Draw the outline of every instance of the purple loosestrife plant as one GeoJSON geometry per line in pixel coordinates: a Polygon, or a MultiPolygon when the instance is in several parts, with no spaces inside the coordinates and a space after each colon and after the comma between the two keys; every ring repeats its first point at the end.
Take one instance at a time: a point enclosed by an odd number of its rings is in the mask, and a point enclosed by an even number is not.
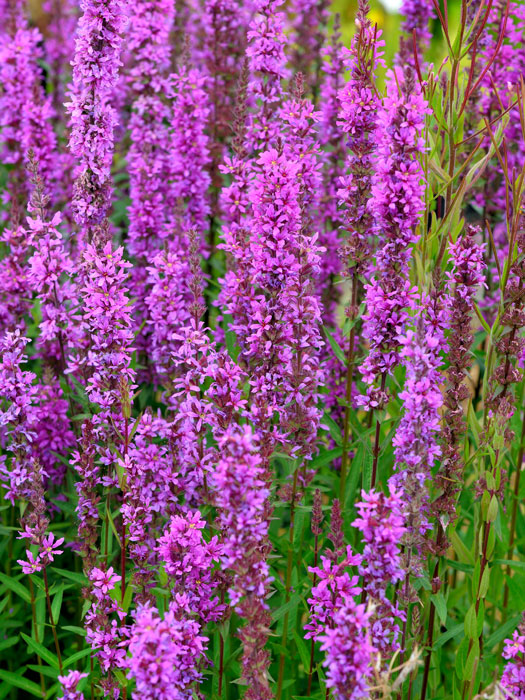
{"type": "Polygon", "coordinates": [[[88,677],[88,673],[82,673],[76,670],[72,670],[63,676],[57,676],[62,688],[63,693],[58,700],[82,700],[83,698],[82,692],[78,690],[78,686],[84,678],[88,677]]]}
{"type": "Polygon", "coordinates": [[[182,229],[181,233],[187,233],[190,228],[195,228],[199,237],[204,236],[202,232],[206,230],[210,207],[208,190],[210,183],[208,168],[210,163],[209,140],[205,129],[210,113],[209,99],[205,89],[207,78],[203,73],[194,68],[182,66],[177,73],[171,74],[168,94],[173,103],[173,110],[171,116],[170,144],[171,172],[173,195],[180,209],[182,229]]]}
{"type": "Polygon", "coordinates": [[[366,696],[368,685],[367,680],[372,674],[372,655],[376,652],[369,639],[369,615],[364,604],[357,604],[355,598],[362,592],[357,575],[349,576],[348,567],[361,565],[363,560],[361,555],[353,554],[350,546],[344,546],[339,502],[335,500],[333,505],[330,538],[335,549],[321,556],[321,566],[309,568],[317,582],[311,591],[311,596],[308,600],[310,608],[310,620],[305,627],[307,631],[305,637],[321,642],[321,650],[325,652],[323,664],[327,669],[327,689],[332,687],[337,698],[350,700],[366,696]]]}
{"type": "Polygon", "coordinates": [[[167,612],[161,617],[153,608],[146,606],[139,608],[131,628],[129,644],[130,655],[127,661],[128,675],[136,680],[136,688],[132,695],[134,700],[144,699],[151,700],[189,700],[193,697],[196,686],[202,679],[202,668],[205,656],[207,638],[201,634],[201,627],[196,620],[185,617],[183,611],[177,604],[171,603],[167,612]]]}
{"type": "Polygon", "coordinates": [[[440,496],[432,505],[433,512],[444,514],[453,521],[456,517],[456,499],[461,487],[464,466],[461,443],[467,427],[462,404],[469,396],[469,390],[465,382],[465,374],[469,369],[471,361],[470,352],[473,341],[473,310],[476,294],[485,286],[484,275],[483,247],[475,241],[476,229],[469,229],[454,242],[448,246],[453,267],[448,274],[449,313],[450,317],[449,324],[451,332],[447,339],[449,347],[446,391],[444,401],[445,411],[442,432],[442,465],[435,478],[435,487],[441,490],[440,496]]]}
{"type": "Polygon", "coordinates": [[[266,482],[264,469],[257,451],[257,441],[248,426],[243,427],[232,427],[224,433],[219,443],[222,455],[217,464],[213,477],[214,500],[219,512],[218,518],[222,533],[221,563],[226,572],[231,572],[233,579],[229,592],[230,601],[244,624],[238,633],[243,645],[242,677],[247,686],[245,698],[271,698],[268,676],[269,654],[265,649],[270,621],[266,598],[269,592],[270,577],[266,554],[268,546],[268,502],[270,495],[266,482]]]}
{"type": "Polygon", "coordinates": [[[400,66],[409,65],[414,68],[416,67],[416,60],[419,66],[423,66],[423,55],[430,45],[432,36],[429,25],[430,22],[435,19],[435,10],[432,1],[424,0],[404,0],[401,9],[401,14],[403,15],[402,30],[405,34],[400,41],[400,49],[398,57],[398,62],[400,66]]]}
{"type": "Polygon", "coordinates": [[[163,535],[158,541],[158,551],[159,557],[172,584],[173,605],[193,613],[205,622],[220,617],[223,608],[213,596],[213,592],[217,585],[213,571],[214,563],[218,561],[221,554],[221,548],[215,536],[207,543],[202,532],[206,524],[198,510],[183,516],[176,515],[172,517],[163,535]]]}
{"type": "Polygon", "coordinates": [[[253,5],[255,13],[247,34],[248,40],[246,52],[248,58],[251,77],[248,87],[248,95],[253,104],[254,112],[250,114],[246,136],[246,145],[251,150],[255,145],[255,149],[265,150],[273,143],[278,134],[279,125],[273,117],[282,97],[281,81],[287,76],[285,53],[285,46],[289,42],[284,32],[284,14],[279,10],[284,0],[254,0],[253,5]]]}
{"type": "Polygon", "coordinates": [[[117,82],[123,31],[126,23],[126,5],[120,0],[82,0],[80,7],[83,13],[79,20],[77,30],[70,99],[66,106],[70,117],[69,149],[78,162],[74,198],[74,211],[76,223],[91,240],[95,226],[100,226],[105,219],[111,202],[111,166],[113,155],[114,130],[117,122],[116,112],[111,102],[112,94],[117,82]]]}
{"type": "MultiPolygon", "coordinates": [[[[137,298],[136,315],[136,327],[149,320],[145,298],[149,290],[147,266],[158,252],[171,230],[172,223],[169,208],[163,209],[163,204],[168,201],[173,202],[169,147],[170,142],[168,122],[170,114],[170,105],[164,96],[167,86],[167,77],[170,67],[170,47],[169,38],[174,22],[174,3],[159,1],[137,3],[133,20],[129,26],[127,48],[132,54],[133,64],[127,77],[129,89],[134,98],[129,126],[131,144],[128,153],[128,165],[130,177],[130,203],[128,214],[130,223],[128,234],[127,249],[134,260],[131,287],[132,295],[137,298]]],[[[146,362],[151,352],[148,327],[139,332],[137,346],[146,362]]]]}
{"type": "Polygon", "coordinates": [[[402,544],[406,529],[405,524],[407,508],[403,491],[398,489],[392,484],[389,495],[376,491],[362,492],[362,501],[356,505],[358,516],[351,524],[362,533],[365,544],[361,562],[358,568],[366,595],[373,600],[374,607],[369,622],[371,641],[374,647],[387,655],[399,650],[399,631],[398,620],[405,621],[405,613],[387,597],[388,586],[396,586],[404,577],[405,573],[402,566],[402,544]]]}
{"type": "Polygon", "coordinates": [[[358,604],[351,598],[345,598],[340,607],[335,610],[333,616],[333,626],[326,628],[323,635],[319,638],[321,642],[321,650],[326,652],[326,657],[323,664],[327,670],[327,688],[332,689],[334,698],[338,700],[355,700],[369,697],[369,687],[372,674],[372,664],[375,650],[370,641],[368,631],[370,613],[366,611],[364,604],[358,604]]]}
{"type": "Polygon", "coordinates": [[[525,315],[525,121],[523,9],[518,0],[405,0],[401,47],[387,13],[371,14],[366,0],[358,0],[355,28],[344,12],[341,28],[325,0],[140,0],[135,5],[118,0],[0,1],[0,483],[4,504],[0,509],[0,697],[28,695],[49,699],[282,700],[307,697],[330,700],[466,700],[522,697],[525,652],[522,613],[525,315]],[[428,67],[427,49],[446,60],[428,67]],[[323,529],[323,516],[332,512],[332,527],[323,529]]]}
{"type": "Polygon", "coordinates": [[[506,700],[524,700],[525,696],[525,625],[523,622],[514,632],[511,639],[505,639],[503,656],[507,661],[501,680],[501,684],[504,691],[506,700]]]}
{"type": "Polygon", "coordinates": [[[42,37],[38,29],[30,29],[23,8],[14,24],[9,23],[5,32],[0,33],[0,131],[0,158],[2,162],[14,166],[9,175],[10,182],[2,197],[9,202],[9,219],[16,224],[22,217],[31,188],[25,167],[29,151],[33,151],[46,187],[50,188],[56,174],[56,139],[51,122],[53,112],[50,99],[45,94],[42,83],[43,77],[38,61],[42,56],[41,44],[42,37]]]}
{"type": "Polygon", "coordinates": [[[366,399],[360,397],[360,403],[371,408],[382,405],[385,400],[384,390],[386,378],[399,362],[400,337],[403,333],[407,318],[407,310],[414,307],[413,290],[407,274],[412,245],[418,240],[417,226],[424,204],[423,199],[424,191],[423,172],[418,159],[424,151],[423,130],[425,116],[428,112],[427,105],[412,72],[408,68],[404,76],[399,70],[389,73],[386,98],[379,113],[375,137],[377,152],[369,207],[373,217],[377,241],[376,267],[372,279],[366,286],[366,306],[363,333],[371,348],[360,369],[364,380],[369,386],[366,399]],[[380,390],[374,384],[381,376],[380,390]]]}
{"type": "Polygon", "coordinates": [[[343,222],[343,213],[338,205],[337,193],[344,170],[346,151],[342,134],[343,128],[338,120],[339,108],[339,94],[343,86],[344,62],[344,48],[341,42],[339,18],[337,18],[333,33],[322,52],[324,59],[321,65],[319,141],[322,148],[319,154],[322,161],[322,182],[315,225],[319,232],[319,244],[324,250],[321,261],[318,283],[319,294],[323,302],[325,325],[333,325],[333,319],[340,294],[334,283],[336,275],[340,273],[341,265],[339,257],[339,228],[343,222]]]}
{"type": "Polygon", "coordinates": [[[440,355],[440,337],[426,327],[425,308],[423,304],[414,330],[408,330],[405,336],[401,337],[401,357],[406,370],[405,387],[398,397],[403,401],[404,412],[393,442],[395,449],[395,472],[390,481],[392,487],[402,489],[406,497],[405,523],[406,531],[402,541],[404,546],[403,567],[406,571],[405,582],[400,588],[400,597],[407,602],[415,600],[415,593],[411,586],[410,576],[422,576],[423,559],[428,550],[428,544],[424,535],[433,527],[429,522],[430,512],[429,486],[435,461],[441,456],[441,448],[438,442],[440,430],[440,410],[443,404],[440,369],[442,362],[440,355]]]}
{"type": "Polygon", "coordinates": [[[293,15],[291,20],[292,30],[292,44],[294,49],[292,60],[295,70],[303,74],[315,100],[319,99],[319,89],[321,81],[322,62],[322,49],[329,19],[329,3],[325,0],[294,0],[290,8],[293,15]]]}

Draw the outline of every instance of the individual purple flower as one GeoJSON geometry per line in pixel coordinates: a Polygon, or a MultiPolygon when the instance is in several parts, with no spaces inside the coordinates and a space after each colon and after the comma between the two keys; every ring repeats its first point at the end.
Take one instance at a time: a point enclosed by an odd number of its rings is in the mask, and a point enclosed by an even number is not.
{"type": "Polygon", "coordinates": [[[197,684],[201,681],[207,638],[201,634],[201,627],[197,621],[182,616],[179,608],[172,603],[162,618],[153,608],[146,606],[139,608],[130,632],[129,647],[130,655],[126,661],[129,677],[134,678],[136,683],[132,696],[136,700],[192,700],[197,684]]]}
{"type": "Polygon", "coordinates": [[[122,0],[81,0],[80,6],[83,13],[78,22],[70,99],[66,106],[70,117],[70,131],[69,146],[78,163],[74,197],[74,213],[77,224],[92,234],[93,228],[104,221],[110,204],[111,192],[110,176],[113,153],[113,134],[117,121],[117,115],[111,103],[112,93],[117,83],[122,39],[121,35],[126,21],[126,6],[122,0]]]}
{"type": "Polygon", "coordinates": [[[87,678],[89,674],[80,672],[76,670],[71,670],[65,675],[59,675],[58,680],[62,687],[63,694],[60,696],[59,700],[83,700],[83,694],[78,690],[78,686],[82,679],[87,678]]]}

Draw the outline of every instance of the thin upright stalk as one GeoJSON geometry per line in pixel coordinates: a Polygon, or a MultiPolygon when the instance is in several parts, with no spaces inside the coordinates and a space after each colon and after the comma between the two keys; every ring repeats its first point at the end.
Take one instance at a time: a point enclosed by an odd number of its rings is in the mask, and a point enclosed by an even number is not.
{"type": "Polygon", "coordinates": [[[43,575],[45,590],[47,604],[50,623],[52,631],[59,667],[60,675],[63,671],[62,660],[58,638],[56,628],[55,622],[53,616],[48,584],[47,571],[45,566],[43,569],[43,575]]]}
{"type": "MultiPolygon", "coordinates": [[[[525,430],[525,410],[522,421],[522,426],[520,444],[516,466],[516,472],[514,484],[509,541],[509,547],[507,555],[507,559],[511,561],[514,554],[514,547],[516,527],[517,515],[519,504],[519,496],[520,482],[524,452],[525,430]]],[[[511,568],[508,564],[506,568],[503,602],[503,609],[505,614],[507,609],[509,596],[509,588],[508,583],[511,573],[511,568]]]]}
{"type": "MultiPolygon", "coordinates": [[[[290,598],[291,580],[293,565],[293,547],[294,531],[295,509],[295,500],[297,488],[299,468],[296,468],[294,473],[291,500],[290,509],[289,544],[287,560],[287,566],[285,584],[286,595],[285,596],[285,601],[287,604],[290,598]]],[[[284,664],[285,660],[284,653],[281,652],[279,660],[278,683],[276,698],[279,700],[281,699],[284,676],[284,664]]],[[[281,644],[283,649],[285,649],[288,641],[288,633],[289,611],[284,614],[282,638],[281,644]]]]}
{"type": "MultiPolygon", "coordinates": [[[[311,690],[313,675],[314,656],[315,648],[315,641],[312,637],[311,641],[310,654],[310,662],[308,674],[307,696],[311,696],[311,690]]],[[[314,568],[317,567],[318,559],[318,547],[319,537],[316,533],[314,541],[314,568]]],[[[317,575],[318,574],[314,573],[312,588],[314,588],[317,584],[317,575]]]]}
{"type": "Polygon", "coordinates": [[[354,366],[355,325],[357,313],[358,276],[354,273],[352,280],[351,305],[351,310],[350,319],[351,325],[347,355],[346,370],[345,405],[343,431],[342,462],[341,463],[339,499],[344,509],[346,479],[349,461],[350,423],[350,408],[352,393],[354,366]]]}
{"type": "MultiPolygon", "coordinates": [[[[371,482],[371,488],[375,488],[376,483],[377,479],[377,470],[380,447],[379,443],[380,441],[380,436],[381,422],[379,418],[380,417],[376,417],[376,426],[374,443],[373,452],[373,460],[371,482]]],[[[383,372],[381,379],[381,392],[383,392],[385,388],[386,382],[386,372],[383,372]]]]}
{"type": "MultiPolygon", "coordinates": [[[[34,638],[37,643],[40,643],[37,624],[36,615],[36,603],[34,593],[34,587],[30,576],[29,579],[29,585],[31,600],[31,606],[34,638]]],[[[46,691],[45,680],[42,671],[39,671],[40,683],[42,694],[45,698],[46,691]]],[[[42,660],[39,654],[36,652],[37,662],[39,667],[43,666],[42,665],[42,660]]]]}

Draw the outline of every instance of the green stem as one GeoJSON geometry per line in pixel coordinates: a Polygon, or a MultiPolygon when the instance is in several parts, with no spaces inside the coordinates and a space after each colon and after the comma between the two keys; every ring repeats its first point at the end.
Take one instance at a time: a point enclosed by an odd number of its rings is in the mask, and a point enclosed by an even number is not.
{"type": "Polygon", "coordinates": [[[43,569],[43,574],[46,598],[51,629],[52,629],[53,636],[55,645],[56,653],[58,661],[60,674],[62,675],[63,669],[62,664],[62,660],[58,638],[56,628],[55,622],[53,616],[48,584],[47,571],[45,566],[43,569]]]}
{"type": "Polygon", "coordinates": [[[354,363],[355,325],[357,314],[357,303],[358,281],[357,274],[354,273],[352,280],[351,309],[350,317],[351,325],[347,355],[347,364],[345,398],[346,403],[345,406],[343,432],[342,458],[340,476],[340,487],[339,498],[344,510],[346,479],[349,461],[350,423],[350,410],[352,390],[354,363]]]}
{"type": "MultiPolygon", "coordinates": [[[[294,530],[295,508],[295,499],[296,495],[299,469],[296,468],[294,474],[290,510],[289,543],[285,584],[286,595],[285,596],[285,602],[288,603],[290,598],[291,581],[293,565],[293,548],[294,530]]],[[[284,677],[284,664],[285,660],[284,653],[281,652],[279,661],[278,682],[276,700],[281,700],[282,688],[284,677]]],[[[287,648],[288,634],[289,611],[284,614],[282,638],[281,644],[283,649],[287,648]]]]}
{"type": "MultiPolygon", "coordinates": [[[[35,641],[39,644],[40,642],[36,617],[36,603],[34,593],[34,588],[32,580],[29,575],[29,585],[31,600],[31,605],[33,628],[33,632],[35,641]]],[[[40,683],[43,698],[45,697],[46,691],[45,680],[42,671],[39,671],[40,683]]],[[[36,652],[37,662],[39,667],[42,667],[42,661],[39,654],[36,652]]]]}

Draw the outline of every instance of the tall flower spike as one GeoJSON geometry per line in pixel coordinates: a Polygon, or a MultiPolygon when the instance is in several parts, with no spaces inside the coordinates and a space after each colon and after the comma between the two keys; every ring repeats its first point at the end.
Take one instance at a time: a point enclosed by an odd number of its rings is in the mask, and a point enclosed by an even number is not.
{"type": "Polygon", "coordinates": [[[408,266],[412,246],[418,239],[417,226],[424,207],[424,180],[419,158],[424,151],[423,130],[428,107],[411,71],[408,68],[404,76],[400,70],[388,73],[387,94],[378,115],[378,127],[376,131],[377,163],[373,179],[370,203],[378,245],[374,278],[366,286],[366,310],[363,333],[370,345],[370,352],[360,367],[365,382],[371,385],[381,376],[382,389],[370,387],[366,398],[360,397],[362,403],[371,407],[381,404],[384,400],[383,391],[386,377],[398,363],[400,340],[407,318],[407,309],[413,306],[413,292],[408,276],[408,266]]]}
{"type": "Polygon", "coordinates": [[[327,45],[321,52],[327,60],[322,60],[321,69],[319,142],[323,148],[320,154],[322,165],[321,195],[319,199],[315,226],[319,233],[319,244],[325,249],[321,258],[320,270],[317,283],[319,294],[323,303],[325,324],[329,326],[334,325],[335,308],[339,298],[339,293],[334,283],[335,277],[342,270],[339,255],[340,242],[338,233],[343,221],[343,213],[338,205],[338,198],[337,194],[344,171],[345,158],[346,152],[343,135],[343,124],[338,120],[339,108],[339,95],[344,83],[344,48],[341,42],[339,17],[336,16],[333,32],[327,45]]]}
{"type": "Polygon", "coordinates": [[[210,112],[209,100],[206,90],[206,76],[196,68],[181,66],[178,71],[170,76],[168,96],[173,100],[173,111],[171,117],[171,137],[170,141],[171,173],[173,180],[173,195],[181,210],[183,232],[188,232],[190,228],[195,228],[201,238],[207,229],[207,218],[210,212],[209,192],[210,176],[208,169],[210,163],[209,138],[205,131],[210,112]]]}
{"type": "MultiPolygon", "coordinates": [[[[136,344],[142,363],[146,365],[151,358],[150,326],[140,328],[143,323],[150,320],[145,300],[151,285],[147,267],[162,246],[171,231],[173,201],[169,147],[170,141],[168,122],[170,114],[169,102],[164,97],[170,65],[170,35],[174,22],[174,3],[166,0],[138,2],[134,8],[134,18],[129,27],[127,47],[132,56],[133,63],[127,79],[133,100],[129,128],[131,142],[127,160],[130,179],[130,205],[128,209],[129,223],[127,246],[130,256],[134,258],[134,264],[131,274],[131,295],[137,300],[134,317],[137,334],[136,344]]],[[[152,380],[151,372],[144,370],[140,374],[146,379],[152,380]]]]}
{"type": "Polygon", "coordinates": [[[230,138],[236,87],[242,67],[242,59],[245,53],[247,29],[247,12],[241,3],[231,0],[204,0],[202,21],[204,42],[203,60],[209,78],[207,85],[210,97],[210,118],[209,122],[210,140],[209,148],[211,157],[210,168],[211,182],[213,189],[211,205],[213,217],[219,215],[219,190],[222,184],[219,166],[224,161],[226,144],[230,138]]]}
{"type": "Polygon", "coordinates": [[[369,688],[372,675],[372,666],[376,650],[370,642],[368,628],[370,617],[370,613],[366,611],[364,604],[356,604],[352,598],[346,598],[339,608],[333,613],[333,626],[327,627],[324,633],[320,638],[321,643],[321,650],[326,652],[326,657],[323,664],[327,670],[327,678],[326,687],[332,689],[335,700],[356,700],[360,698],[368,698],[370,692],[369,688]]]}
{"type": "Polygon", "coordinates": [[[72,0],[44,0],[42,7],[48,18],[46,30],[46,39],[44,45],[46,60],[50,68],[51,78],[53,85],[53,105],[56,112],[60,114],[65,96],[65,85],[70,76],[71,67],[70,65],[74,55],[75,45],[75,29],[77,21],[77,3],[72,0]]]}
{"type": "Polygon", "coordinates": [[[401,546],[405,532],[405,504],[404,493],[392,485],[389,495],[373,490],[367,493],[362,491],[362,501],[356,505],[358,516],[351,525],[360,530],[365,543],[362,562],[359,566],[359,573],[362,577],[364,590],[369,598],[373,599],[374,606],[370,621],[370,633],[372,644],[384,654],[391,655],[400,648],[398,639],[400,630],[396,620],[405,620],[405,613],[387,597],[387,589],[400,581],[404,576],[401,555],[401,546]]]}
{"type": "Polygon", "coordinates": [[[525,620],[521,625],[515,630],[511,639],[506,639],[504,643],[503,658],[507,660],[501,681],[501,685],[506,694],[506,700],[525,700],[525,620]]]}
{"type": "Polygon", "coordinates": [[[174,605],[179,605],[183,610],[190,611],[204,621],[216,620],[222,612],[222,608],[213,596],[217,583],[213,575],[213,563],[218,561],[221,554],[221,548],[215,535],[207,543],[202,532],[206,524],[198,510],[183,516],[173,516],[163,534],[158,541],[158,554],[172,583],[172,595],[174,599],[174,605]]]}
{"type": "Polygon", "coordinates": [[[268,634],[270,619],[266,598],[269,592],[270,575],[266,557],[268,529],[267,504],[270,494],[265,478],[265,471],[257,451],[257,442],[248,425],[242,428],[233,427],[226,431],[219,442],[221,456],[212,474],[212,488],[214,492],[214,501],[219,513],[218,518],[223,537],[222,567],[233,574],[233,581],[229,593],[231,601],[244,624],[238,633],[243,644],[242,677],[248,688],[245,697],[261,700],[272,697],[268,681],[269,653],[264,649],[268,634]]]}
{"type": "Polygon", "coordinates": [[[192,697],[196,686],[202,679],[201,668],[203,664],[207,638],[201,634],[201,627],[197,621],[181,616],[181,610],[172,603],[162,618],[155,610],[146,606],[138,609],[130,634],[129,647],[130,655],[127,661],[128,675],[136,680],[136,688],[132,693],[133,700],[187,700],[192,697]]]}
{"type": "Polygon", "coordinates": [[[442,492],[432,505],[433,512],[439,515],[445,514],[453,522],[457,516],[456,498],[460,488],[464,464],[463,459],[462,441],[466,428],[466,424],[462,404],[469,396],[468,386],[465,382],[465,375],[471,364],[472,329],[475,297],[479,289],[485,286],[484,276],[483,247],[475,241],[476,229],[470,228],[464,233],[460,235],[455,243],[448,245],[453,268],[448,274],[448,299],[450,319],[449,351],[448,356],[447,384],[444,402],[445,409],[442,433],[442,465],[434,479],[435,486],[442,492]]]}
{"type": "Polygon", "coordinates": [[[251,76],[248,88],[251,99],[255,101],[254,112],[250,115],[246,139],[248,151],[255,149],[265,150],[273,143],[278,134],[279,124],[273,117],[282,97],[281,81],[286,75],[286,61],[284,49],[288,41],[284,31],[284,14],[278,10],[285,0],[254,0],[253,5],[255,14],[248,31],[248,44],[246,52],[248,57],[251,76]]]}
{"type": "Polygon", "coordinates": [[[430,45],[432,35],[429,26],[430,22],[435,18],[435,11],[431,0],[404,0],[400,11],[404,18],[401,27],[402,31],[406,34],[400,39],[400,50],[397,59],[398,64],[401,66],[408,64],[415,69],[416,63],[416,58],[413,51],[416,51],[418,64],[421,66],[423,62],[423,55],[430,45]],[[415,34],[415,44],[414,41],[414,32],[415,34]]]}
{"type": "Polygon", "coordinates": [[[44,77],[37,60],[42,58],[41,46],[43,39],[38,29],[30,29],[22,9],[15,23],[6,27],[7,31],[0,32],[0,113],[2,117],[0,125],[0,158],[2,162],[14,166],[10,173],[4,197],[9,199],[9,218],[15,225],[22,218],[21,214],[26,208],[30,185],[25,167],[28,152],[32,150],[40,168],[47,190],[51,192],[56,170],[56,138],[50,121],[53,114],[50,98],[46,96],[43,87],[44,77]]]}
{"type": "Polygon", "coordinates": [[[111,167],[113,155],[114,129],[117,122],[116,112],[111,103],[112,94],[117,83],[122,39],[121,35],[126,22],[126,4],[121,0],[81,0],[80,5],[83,14],[78,22],[70,100],[66,105],[70,118],[70,132],[69,145],[71,152],[78,160],[78,166],[73,204],[76,222],[91,239],[95,227],[103,222],[109,209],[111,197],[111,167]]]}
{"type": "Polygon", "coordinates": [[[438,438],[440,430],[440,412],[443,402],[440,371],[441,361],[439,354],[440,340],[432,331],[425,327],[425,309],[423,305],[415,330],[408,330],[405,336],[399,337],[402,347],[401,354],[406,370],[405,386],[398,396],[403,401],[404,413],[393,440],[395,451],[395,472],[390,481],[391,485],[404,491],[407,505],[405,526],[406,530],[403,540],[405,547],[404,564],[406,578],[400,594],[407,601],[413,599],[413,592],[410,586],[409,575],[421,576],[422,560],[426,550],[425,534],[431,527],[429,520],[429,500],[428,487],[435,461],[441,454],[438,438]]]}
{"type": "Polygon", "coordinates": [[[350,575],[347,569],[351,566],[359,566],[362,562],[362,555],[354,555],[350,546],[344,547],[341,514],[337,499],[333,507],[330,538],[334,546],[334,551],[321,555],[321,566],[308,568],[317,583],[313,586],[308,603],[310,607],[310,620],[305,627],[307,631],[305,637],[322,642],[321,650],[326,652],[323,664],[327,669],[327,687],[334,689],[335,696],[341,700],[354,700],[355,698],[366,697],[367,679],[371,674],[371,655],[375,651],[369,642],[368,635],[369,614],[363,604],[357,604],[354,599],[362,592],[357,575],[350,575]]]}
{"type": "Polygon", "coordinates": [[[18,330],[13,333],[8,332],[0,340],[0,397],[2,401],[0,415],[0,425],[6,434],[5,454],[0,458],[0,469],[1,479],[6,489],[5,497],[14,505],[16,499],[25,500],[29,493],[29,484],[33,466],[34,455],[31,446],[36,436],[37,419],[36,408],[37,387],[34,383],[35,374],[21,368],[28,361],[24,349],[30,339],[21,336],[18,330]]]}
{"type": "Polygon", "coordinates": [[[330,3],[325,0],[295,0],[291,4],[290,10],[294,15],[291,22],[292,26],[292,43],[294,50],[291,60],[294,70],[302,73],[305,77],[315,102],[318,98],[321,80],[322,60],[322,47],[324,43],[329,16],[330,3]]]}

